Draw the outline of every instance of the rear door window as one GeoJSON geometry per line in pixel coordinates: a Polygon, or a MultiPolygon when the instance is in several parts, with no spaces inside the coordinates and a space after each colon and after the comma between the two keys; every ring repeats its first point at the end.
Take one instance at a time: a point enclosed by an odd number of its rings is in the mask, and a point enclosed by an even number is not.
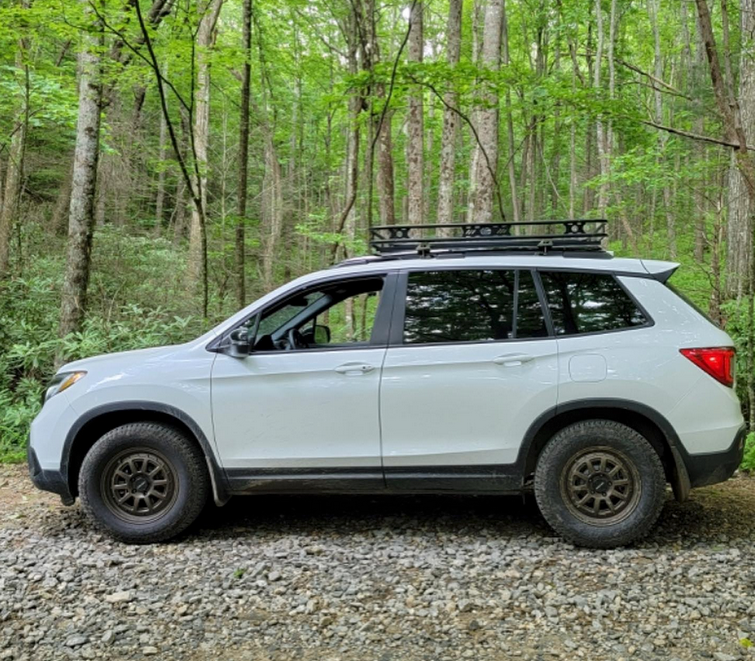
{"type": "Polygon", "coordinates": [[[422,272],[410,272],[408,276],[403,341],[407,344],[501,341],[521,337],[527,338],[547,335],[543,314],[530,271],[492,270],[445,270],[422,272]]]}
{"type": "Polygon", "coordinates": [[[541,271],[540,275],[545,292],[556,335],[571,335],[619,330],[646,325],[649,320],[612,274],[598,273],[558,272],[541,271]]]}

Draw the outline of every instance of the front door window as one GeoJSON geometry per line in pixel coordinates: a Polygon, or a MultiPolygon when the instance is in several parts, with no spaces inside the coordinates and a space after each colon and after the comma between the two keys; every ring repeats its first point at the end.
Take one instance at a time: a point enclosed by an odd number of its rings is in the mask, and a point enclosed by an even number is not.
{"type": "Polygon", "coordinates": [[[243,326],[251,336],[254,352],[307,350],[329,348],[366,346],[370,343],[383,287],[383,277],[378,277],[328,284],[293,296],[263,311],[258,324],[256,315],[243,326]]]}

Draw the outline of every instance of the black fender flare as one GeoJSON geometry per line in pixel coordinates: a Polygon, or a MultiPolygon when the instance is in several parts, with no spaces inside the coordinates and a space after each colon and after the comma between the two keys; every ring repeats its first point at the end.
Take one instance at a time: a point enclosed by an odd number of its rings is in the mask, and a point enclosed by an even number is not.
{"type": "Polygon", "coordinates": [[[691,485],[685,459],[688,455],[673,427],[665,417],[653,408],[637,402],[616,398],[587,398],[558,404],[542,414],[532,423],[525,434],[516,462],[524,473],[533,445],[541,432],[551,420],[562,414],[575,411],[590,411],[595,413],[595,417],[600,417],[600,409],[616,409],[640,415],[649,420],[660,430],[669,448],[673,462],[671,484],[676,498],[680,503],[687,499],[691,490],[691,485]]]}
{"type": "Polygon", "coordinates": [[[95,407],[87,411],[78,418],[68,431],[63,447],[61,461],[61,472],[66,484],[70,484],[70,457],[74,442],[81,431],[88,423],[102,416],[114,413],[131,411],[136,412],[140,411],[157,413],[176,420],[184,425],[195,437],[204,455],[211,480],[214,500],[217,505],[221,506],[227,502],[230,497],[228,480],[225,472],[218,462],[215,452],[203,431],[193,418],[179,408],[159,402],[138,400],[125,400],[95,407]]]}

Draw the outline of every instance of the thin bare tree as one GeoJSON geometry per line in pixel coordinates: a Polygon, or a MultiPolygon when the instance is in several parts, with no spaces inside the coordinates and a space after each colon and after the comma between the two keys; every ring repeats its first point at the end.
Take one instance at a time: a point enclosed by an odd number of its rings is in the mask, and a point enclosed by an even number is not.
{"type": "MultiPolygon", "coordinates": [[[[493,217],[494,197],[498,188],[496,176],[498,157],[499,125],[498,93],[489,89],[481,95],[482,107],[476,111],[474,120],[477,134],[477,142],[472,159],[470,195],[468,210],[468,222],[490,222],[493,217]]],[[[481,65],[486,69],[497,72],[500,68],[502,31],[504,14],[504,0],[490,0],[486,8],[481,57],[481,65]]]]}
{"type": "MultiPolygon", "coordinates": [[[[79,101],[69,220],[67,261],[63,284],[59,332],[61,337],[80,330],[85,313],[91,261],[90,257],[94,224],[94,207],[99,149],[101,114],[103,96],[101,51],[104,43],[103,22],[96,16],[89,30],[84,33],[82,50],[79,55],[79,101]]],[[[92,14],[88,0],[81,0],[87,8],[86,12],[92,14]]],[[[57,359],[60,363],[66,357],[60,352],[57,359]]]]}
{"type": "MultiPolygon", "coordinates": [[[[459,119],[457,113],[451,108],[458,106],[458,95],[450,88],[445,94],[445,104],[443,116],[443,126],[440,157],[440,167],[438,187],[437,223],[453,223],[455,169],[455,156],[457,148],[459,119]]],[[[450,71],[459,63],[461,46],[462,0],[450,0],[446,32],[447,43],[446,58],[450,71]]]]}
{"type": "MultiPolygon", "coordinates": [[[[424,140],[423,89],[419,86],[415,86],[409,98],[409,107],[407,125],[408,132],[406,153],[407,161],[407,216],[406,221],[410,224],[420,224],[424,222],[424,140]]],[[[423,61],[424,38],[423,31],[423,2],[416,2],[410,11],[409,22],[410,23],[408,57],[409,62],[419,63],[423,61]]]]}

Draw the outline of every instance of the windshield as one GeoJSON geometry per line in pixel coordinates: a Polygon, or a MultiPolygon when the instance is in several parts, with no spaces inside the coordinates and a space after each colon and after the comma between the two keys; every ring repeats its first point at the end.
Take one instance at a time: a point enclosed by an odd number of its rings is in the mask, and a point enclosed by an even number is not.
{"type": "Polygon", "coordinates": [[[257,334],[260,337],[266,335],[272,335],[304,310],[322,298],[325,294],[321,291],[315,291],[305,295],[300,296],[288,302],[282,307],[263,317],[260,323],[257,334]]]}

